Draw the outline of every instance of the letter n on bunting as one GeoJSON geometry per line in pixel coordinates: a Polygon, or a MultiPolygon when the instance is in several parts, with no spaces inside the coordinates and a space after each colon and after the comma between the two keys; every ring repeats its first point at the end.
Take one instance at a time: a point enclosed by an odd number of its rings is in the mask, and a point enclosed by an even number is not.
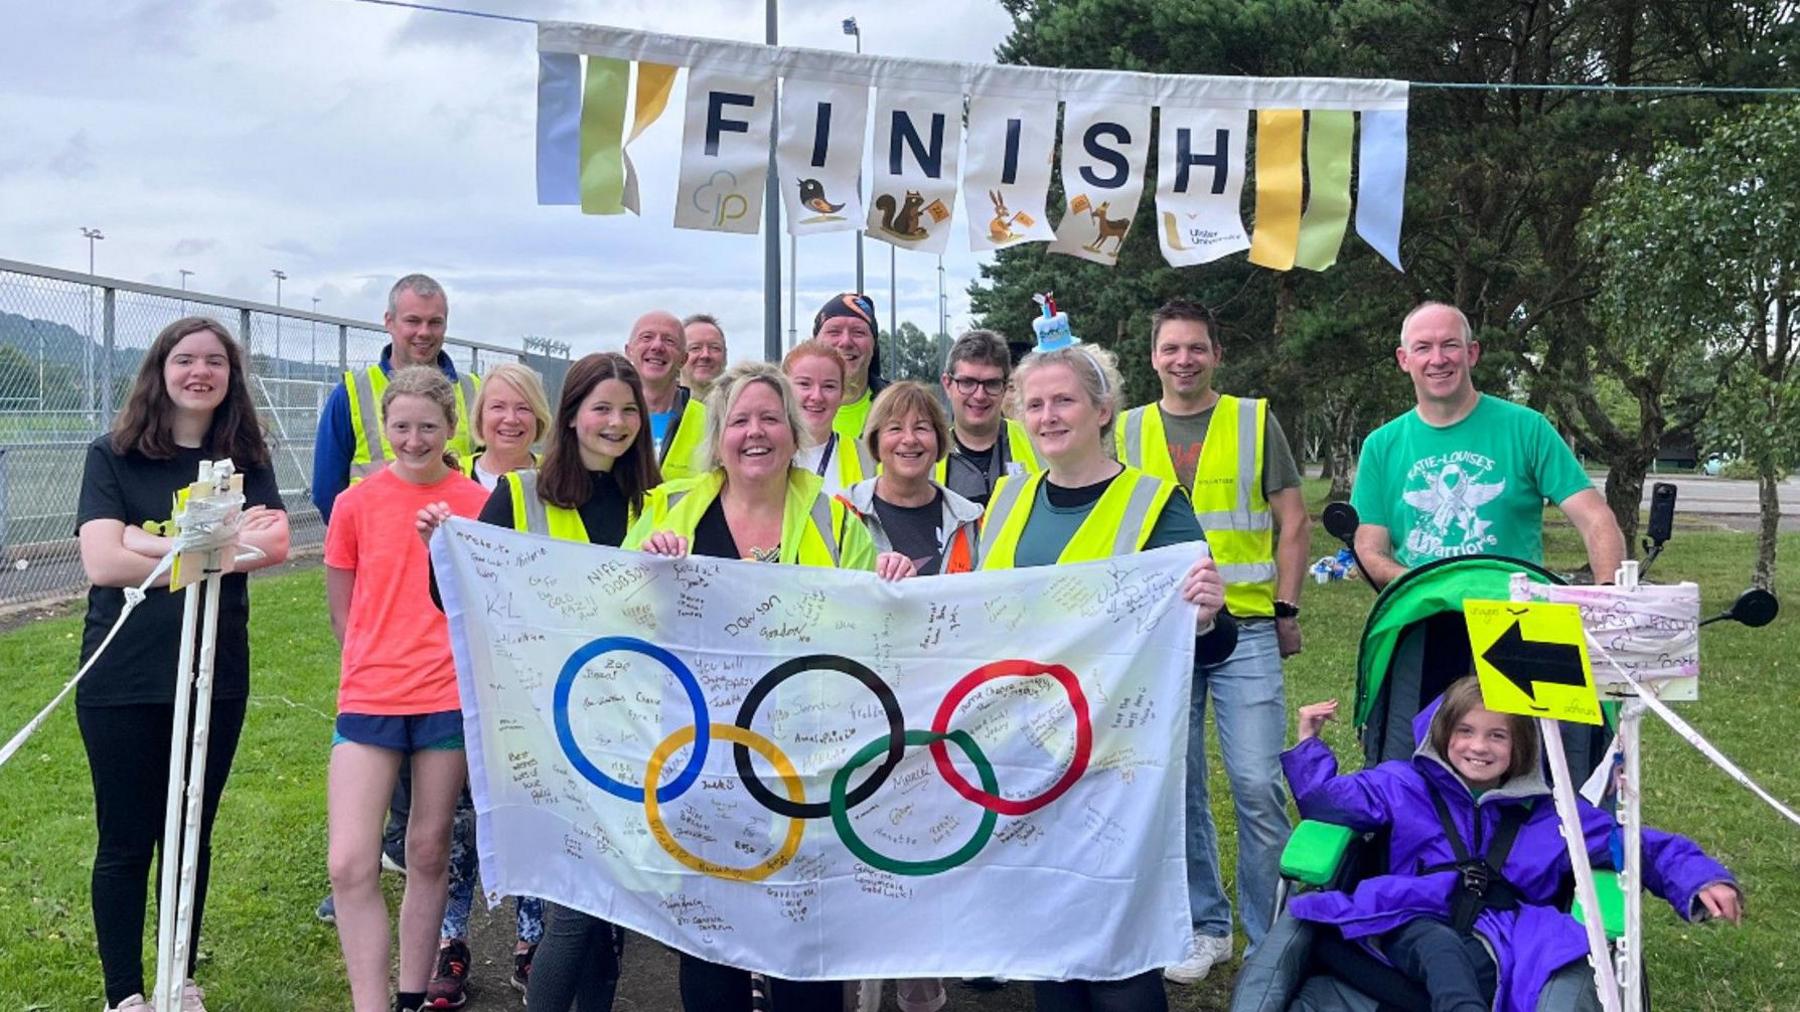
{"type": "Polygon", "coordinates": [[[1050,250],[1110,266],[1115,265],[1132,224],[1142,194],[1151,123],[1149,105],[1120,102],[1098,104],[1071,102],[1065,104],[1062,160],[1062,183],[1067,203],[1050,250]]]}
{"type": "Polygon", "coordinates": [[[768,167],[769,140],[774,105],[775,75],[754,77],[714,72],[698,65],[689,69],[680,171],[674,221],[675,227],[754,234],[759,230],[763,193],[768,167]]]}
{"type": "Polygon", "coordinates": [[[877,91],[874,162],[867,230],[870,236],[903,248],[942,254],[946,247],[956,194],[963,108],[961,92],[916,92],[883,87],[877,91]]]}

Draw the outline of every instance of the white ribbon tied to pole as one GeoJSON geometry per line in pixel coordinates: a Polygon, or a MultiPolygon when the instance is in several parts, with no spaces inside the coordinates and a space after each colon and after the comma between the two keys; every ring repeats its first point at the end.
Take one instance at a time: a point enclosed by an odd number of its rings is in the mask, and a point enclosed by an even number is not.
{"type": "MultiPolygon", "coordinates": [[[[103,654],[155,581],[172,567],[179,555],[185,552],[204,552],[235,544],[244,499],[241,493],[228,492],[202,499],[193,499],[173,515],[177,530],[170,550],[138,586],[124,588],[125,603],[118,618],[97,649],[49,703],[0,748],[0,768],[4,766],[42,726],[80,682],[103,654]]],[[[261,557],[261,551],[249,546],[241,546],[246,554],[238,556],[239,561],[261,557]]]]}

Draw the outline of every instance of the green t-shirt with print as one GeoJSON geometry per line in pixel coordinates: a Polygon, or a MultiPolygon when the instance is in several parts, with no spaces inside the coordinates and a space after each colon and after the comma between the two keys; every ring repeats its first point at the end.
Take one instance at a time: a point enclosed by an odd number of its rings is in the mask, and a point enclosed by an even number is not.
{"type": "Polygon", "coordinates": [[[1593,485],[1573,453],[1542,413],[1484,394],[1473,411],[1462,420],[1441,428],[1427,424],[1414,409],[1369,434],[1361,450],[1351,501],[1363,523],[1384,526],[1389,530],[1394,559],[1409,568],[1438,559],[1480,553],[1507,555],[1533,562],[1542,562],[1542,513],[1545,499],[1558,504],[1593,485]]]}

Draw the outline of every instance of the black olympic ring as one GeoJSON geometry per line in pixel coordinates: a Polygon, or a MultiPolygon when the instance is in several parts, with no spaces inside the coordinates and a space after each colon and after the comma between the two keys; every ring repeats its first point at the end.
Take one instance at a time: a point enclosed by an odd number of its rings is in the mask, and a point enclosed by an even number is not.
{"type": "MultiPolygon", "coordinates": [[[[854,807],[869,799],[886,781],[903,758],[906,743],[903,716],[896,694],[873,670],[855,660],[837,655],[817,654],[795,657],[772,668],[749,691],[742,703],[735,722],[738,727],[749,731],[760,704],[778,684],[800,673],[817,670],[837,671],[856,679],[874,694],[888,718],[890,737],[886,756],[861,785],[848,793],[845,807],[854,807]]],[[[740,778],[749,794],[770,811],[795,819],[814,819],[831,817],[830,800],[808,803],[796,802],[776,794],[759,779],[752,765],[749,749],[740,743],[733,743],[733,754],[740,778]]]]}

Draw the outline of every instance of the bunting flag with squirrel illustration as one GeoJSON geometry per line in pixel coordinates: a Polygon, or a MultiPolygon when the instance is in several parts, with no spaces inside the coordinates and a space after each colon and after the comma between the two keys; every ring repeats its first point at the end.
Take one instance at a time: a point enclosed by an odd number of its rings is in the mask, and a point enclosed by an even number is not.
{"type": "Polygon", "coordinates": [[[792,234],[858,230],[897,246],[941,254],[946,247],[960,188],[971,249],[988,250],[1045,241],[1051,250],[1112,266],[1132,237],[1154,143],[1159,167],[1154,212],[1145,218],[1169,264],[1189,267],[1248,249],[1251,262],[1273,269],[1325,269],[1335,263],[1350,223],[1363,241],[1399,270],[1406,159],[1407,83],[1397,80],[1173,75],[982,64],[780,47],[561,22],[539,22],[537,200],[603,214],[637,212],[638,182],[653,202],[672,176],[675,227],[757,233],[774,131],[777,180],[792,234]],[[653,123],[685,66],[684,132],[678,171],[639,173],[622,149],[653,123]],[[1059,164],[1064,201],[1056,223],[1045,213],[1052,169],[1059,164]],[[1246,236],[1243,191],[1251,158],[1255,158],[1253,235],[1246,236]],[[1055,151],[1058,103],[1063,106],[1061,157],[1055,151]],[[780,129],[774,130],[777,80],[781,81],[780,129]],[[870,177],[861,178],[869,135],[870,177]],[[868,117],[869,89],[875,89],[873,123],[868,117]]]}
{"type": "Polygon", "coordinates": [[[957,92],[909,91],[884,87],[877,92],[874,132],[873,167],[866,235],[903,248],[942,254],[951,228],[958,181],[957,168],[962,129],[962,95],[957,92]]]}

